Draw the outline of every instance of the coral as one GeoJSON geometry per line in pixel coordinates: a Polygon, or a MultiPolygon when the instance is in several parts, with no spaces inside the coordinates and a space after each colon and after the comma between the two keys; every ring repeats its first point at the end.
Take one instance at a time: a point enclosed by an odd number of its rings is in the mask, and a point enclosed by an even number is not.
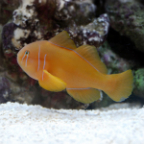
{"type": "Polygon", "coordinates": [[[87,24],[92,21],[92,20],[95,16],[95,13],[96,7],[93,3],[92,0],[82,0],[84,1],[78,0],[77,1],[71,0],[67,1],[63,0],[56,0],[57,5],[56,6],[56,10],[54,16],[55,19],[61,21],[65,21],[68,25],[73,20],[75,21],[77,25],[83,25],[87,24]]]}
{"type": "Polygon", "coordinates": [[[139,70],[135,71],[134,75],[135,73],[135,80],[134,78],[135,82],[134,85],[135,83],[134,88],[134,94],[143,98],[144,98],[144,68],[140,68],[142,69],[137,69],[139,70]]]}
{"type": "Polygon", "coordinates": [[[29,29],[31,28],[25,29],[19,27],[14,23],[10,23],[6,24],[3,28],[2,34],[3,46],[3,50],[6,57],[11,57],[15,55],[16,55],[17,51],[18,50],[22,48],[22,47],[26,45],[29,40],[37,40],[41,39],[41,34],[35,30],[29,29]]]}
{"type": "Polygon", "coordinates": [[[94,45],[96,47],[100,47],[98,46],[102,45],[105,40],[108,33],[109,25],[109,18],[107,14],[102,14],[101,16],[96,19],[95,19],[90,23],[86,25],[76,26],[74,23],[73,26],[68,29],[68,31],[71,35],[77,46],[79,46],[85,44],[94,45]]]}
{"type": "Polygon", "coordinates": [[[101,59],[106,65],[108,69],[108,73],[119,73],[125,71],[134,67],[135,65],[136,67],[136,63],[135,62],[131,60],[127,60],[119,56],[113,52],[111,48],[107,42],[105,42],[98,50],[100,54],[101,58],[101,59]]]}
{"type": "Polygon", "coordinates": [[[7,77],[1,77],[0,75],[0,104],[3,103],[7,102],[9,100],[11,93],[10,89],[9,88],[9,83],[7,79],[5,78],[7,77]]]}
{"type": "Polygon", "coordinates": [[[89,109],[97,109],[110,106],[111,104],[115,103],[110,97],[109,99],[109,95],[108,97],[103,91],[102,94],[103,96],[102,100],[100,100],[96,102],[91,104],[88,108],[89,109]]]}
{"type": "Polygon", "coordinates": [[[54,108],[53,107],[58,109],[62,108],[67,109],[76,109],[74,108],[79,109],[86,109],[89,105],[90,104],[85,104],[85,105],[81,103],[76,101],[64,91],[60,92],[50,92],[43,89],[41,89],[41,91],[42,103],[41,101],[42,106],[50,108],[54,108]]]}
{"type": "MultiPolygon", "coordinates": [[[[108,32],[109,26],[109,19],[107,14],[102,14],[99,18],[95,19],[95,7],[93,3],[89,1],[80,2],[70,1],[57,0],[55,4],[55,11],[51,10],[53,12],[53,16],[50,20],[48,19],[47,21],[47,15],[45,15],[41,18],[38,13],[41,12],[41,7],[43,7],[45,3],[42,0],[43,4],[36,3],[37,1],[32,0],[30,1],[23,1],[21,2],[21,6],[13,12],[13,22],[8,24],[4,26],[3,33],[4,48],[6,49],[10,45],[16,49],[20,49],[26,44],[37,40],[44,39],[48,39],[50,38],[59,32],[65,29],[66,30],[70,33],[73,39],[78,46],[84,44],[91,44],[96,46],[97,47],[103,43],[108,32]],[[75,16],[75,15],[74,11],[78,11],[79,14],[75,16]],[[67,18],[65,18],[64,13],[66,13],[67,18]],[[44,23],[40,21],[44,21],[46,23],[44,23]],[[52,32],[53,29],[53,34],[52,32]]],[[[46,5],[47,7],[49,4],[53,5],[48,1],[47,1],[46,5]]],[[[43,13],[45,14],[45,10],[43,13]]]]}
{"type": "Polygon", "coordinates": [[[144,14],[143,12],[144,6],[140,1],[136,0],[116,0],[118,1],[112,0],[107,0],[106,5],[105,5],[107,13],[109,14],[112,28],[119,32],[121,35],[125,35],[131,39],[134,42],[137,49],[144,52],[144,43],[143,39],[144,35],[144,24],[143,26],[144,21],[143,16],[144,18],[144,14]]]}
{"type": "MultiPolygon", "coordinates": [[[[20,7],[13,12],[13,22],[11,23],[6,24],[3,29],[3,38],[4,52],[6,49],[6,53],[13,53],[15,48],[17,50],[22,48],[25,44],[38,40],[43,39],[48,39],[55,35],[57,33],[65,29],[66,30],[70,33],[77,46],[84,44],[89,44],[94,45],[97,47],[103,43],[108,32],[109,24],[109,19],[107,15],[105,14],[101,15],[97,20],[94,16],[95,12],[95,7],[93,3],[89,1],[80,2],[70,1],[57,0],[55,4],[55,11],[51,10],[53,13],[53,17],[55,18],[50,18],[52,19],[46,21],[45,19],[47,19],[47,15],[44,15],[42,18],[39,16],[39,10],[41,13],[41,7],[43,7],[46,1],[42,1],[40,4],[33,0],[29,1],[25,0],[27,1],[22,1],[20,7]],[[75,15],[74,11],[78,10],[79,14],[75,16],[75,15]],[[67,18],[64,18],[64,13],[66,13],[67,18]],[[41,23],[42,20],[45,21],[45,24],[41,23]],[[53,28],[53,33],[51,33],[51,32],[53,28]]],[[[47,1],[46,5],[47,7],[49,4],[53,5],[48,1],[47,1]]],[[[44,13],[45,14],[45,10],[44,13]]]]}
{"type": "Polygon", "coordinates": [[[6,23],[7,21],[11,20],[11,18],[13,10],[17,8],[19,4],[19,0],[1,0],[0,3],[0,24],[2,24],[2,25],[6,23]]]}
{"type": "Polygon", "coordinates": [[[2,35],[3,47],[3,51],[6,57],[13,57],[11,56],[16,55],[15,47],[12,45],[12,41],[14,33],[14,32],[17,27],[14,23],[10,23],[6,24],[3,28],[2,35]]]}
{"type": "Polygon", "coordinates": [[[2,33],[2,29],[3,27],[0,23],[0,47],[2,43],[2,37],[1,39],[2,33]]]}
{"type": "Polygon", "coordinates": [[[16,25],[24,28],[28,25],[30,24],[33,25],[37,25],[35,24],[39,21],[36,19],[37,14],[35,10],[35,8],[33,4],[34,4],[34,0],[26,0],[24,1],[25,0],[21,1],[21,3],[20,7],[13,12],[13,21],[16,25]]]}
{"type": "MultiPolygon", "coordinates": [[[[15,73],[13,73],[13,76],[9,76],[9,74],[5,71],[2,72],[0,72],[0,103],[3,103],[9,101],[13,101],[11,102],[16,101],[22,103],[27,102],[27,104],[33,103],[32,102],[32,101],[34,98],[36,94],[36,90],[32,87],[30,85],[28,86],[32,88],[27,89],[29,88],[23,83],[21,84],[17,82],[16,84],[17,79],[15,77],[15,73]],[[11,79],[12,78],[14,79],[11,79]]],[[[11,72],[10,74],[12,74],[11,72]]]]}

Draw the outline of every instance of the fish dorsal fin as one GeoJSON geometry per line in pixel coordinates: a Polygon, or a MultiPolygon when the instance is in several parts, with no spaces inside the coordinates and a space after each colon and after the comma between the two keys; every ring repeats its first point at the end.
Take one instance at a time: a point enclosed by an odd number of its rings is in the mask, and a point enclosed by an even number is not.
{"type": "Polygon", "coordinates": [[[66,48],[72,49],[76,49],[76,45],[75,44],[72,40],[69,35],[66,31],[64,31],[58,34],[54,37],[49,40],[49,42],[55,45],[66,48]]]}
{"type": "Polygon", "coordinates": [[[105,74],[107,73],[107,69],[104,63],[101,61],[97,51],[95,47],[93,46],[87,45],[83,45],[73,51],[77,52],[79,54],[86,60],[91,64],[93,64],[91,65],[95,67],[95,69],[96,69],[100,72],[105,74]]]}

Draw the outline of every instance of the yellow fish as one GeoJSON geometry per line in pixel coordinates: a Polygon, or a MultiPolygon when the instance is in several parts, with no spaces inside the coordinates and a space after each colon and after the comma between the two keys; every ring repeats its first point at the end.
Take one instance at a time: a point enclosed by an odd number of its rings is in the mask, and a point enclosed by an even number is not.
{"type": "Polygon", "coordinates": [[[128,70],[122,73],[118,74],[114,74],[108,75],[106,67],[101,61],[96,49],[94,46],[87,45],[83,45],[78,48],[77,49],[74,43],[70,38],[67,32],[63,31],[48,41],[45,40],[41,41],[37,41],[27,45],[19,51],[17,55],[17,59],[18,63],[21,67],[29,76],[38,81],[40,86],[47,90],[56,92],[66,89],[67,93],[71,96],[76,100],[83,103],[91,103],[99,99],[100,99],[100,90],[104,91],[109,97],[115,101],[119,102],[127,98],[132,93],[133,85],[133,75],[131,70],[128,70]]]}

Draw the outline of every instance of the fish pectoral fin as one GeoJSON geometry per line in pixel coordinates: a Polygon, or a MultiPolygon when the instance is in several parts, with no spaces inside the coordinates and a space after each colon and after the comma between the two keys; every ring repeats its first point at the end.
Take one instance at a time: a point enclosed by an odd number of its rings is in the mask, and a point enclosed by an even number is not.
{"type": "Polygon", "coordinates": [[[91,103],[100,99],[101,97],[101,92],[98,90],[94,88],[68,88],[66,89],[68,93],[68,94],[74,98],[76,100],[80,102],[84,103],[88,104],[86,103],[91,103]]]}
{"type": "Polygon", "coordinates": [[[76,49],[76,46],[72,39],[70,38],[69,34],[65,31],[62,32],[58,34],[54,37],[49,40],[49,42],[50,42],[55,45],[58,46],[71,49],[76,49]]]}
{"type": "Polygon", "coordinates": [[[62,80],[57,77],[56,77],[48,72],[49,71],[43,70],[43,75],[41,80],[39,80],[39,85],[45,89],[51,91],[56,91],[54,92],[59,91],[61,91],[65,89],[66,87],[66,83],[62,80]]]}

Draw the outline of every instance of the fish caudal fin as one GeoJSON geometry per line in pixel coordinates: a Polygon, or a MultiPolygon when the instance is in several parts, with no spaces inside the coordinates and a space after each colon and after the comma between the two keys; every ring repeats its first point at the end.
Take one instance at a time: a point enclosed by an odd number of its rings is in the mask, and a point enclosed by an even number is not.
{"type": "Polygon", "coordinates": [[[101,92],[98,90],[94,88],[68,88],[66,89],[68,93],[68,94],[74,98],[76,100],[83,103],[88,104],[86,103],[91,103],[100,99],[101,97],[101,92]]]}
{"type": "Polygon", "coordinates": [[[104,89],[103,89],[106,94],[112,99],[117,102],[119,102],[123,101],[131,95],[133,87],[133,75],[131,70],[128,70],[120,74],[116,74],[108,75],[108,83],[106,88],[104,89]]]}

